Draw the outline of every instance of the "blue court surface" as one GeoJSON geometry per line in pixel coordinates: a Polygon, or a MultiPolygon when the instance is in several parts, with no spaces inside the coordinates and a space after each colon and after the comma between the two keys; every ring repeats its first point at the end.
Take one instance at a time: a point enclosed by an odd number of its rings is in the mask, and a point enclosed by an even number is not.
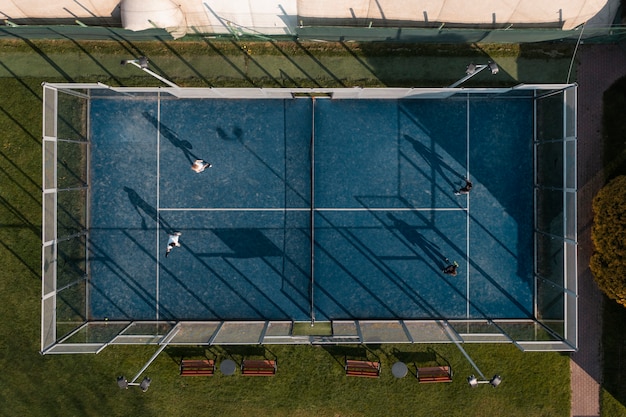
{"type": "Polygon", "coordinates": [[[357,100],[304,97],[284,100],[113,98],[94,98],[91,105],[90,304],[90,319],[179,320],[311,320],[370,319],[483,318],[527,318],[533,316],[533,210],[532,99],[474,98],[357,100]],[[169,233],[181,232],[180,245],[165,257],[169,233]],[[210,162],[213,166],[198,174],[189,168],[196,158],[210,162]],[[466,176],[474,183],[469,195],[455,195],[466,176]],[[447,259],[459,264],[457,276],[442,274],[447,259]]]}

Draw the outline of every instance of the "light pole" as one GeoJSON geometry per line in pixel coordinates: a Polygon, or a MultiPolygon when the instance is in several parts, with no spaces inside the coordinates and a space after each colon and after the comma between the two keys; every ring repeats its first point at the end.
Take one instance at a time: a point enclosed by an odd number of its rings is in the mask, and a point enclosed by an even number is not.
{"type": "Polygon", "coordinates": [[[467,378],[470,387],[474,388],[478,386],[478,384],[484,384],[488,383],[495,388],[502,382],[502,378],[497,374],[493,376],[491,380],[487,380],[483,373],[462,346],[459,340],[460,337],[456,331],[451,328],[445,320],[442,324],[442,328],[449,338],[458,348],[481,378],[482,379],[478,379],[474,374],[467,378]]]}
{"type": "Polygon", "coordinates": [[[480,380],[475,377],[477,376],[472,375],[467,379],[468,383],[469,383],[470,387],[474,388],[478,386],[478,384],[489,384],[493,387],[496,388],[502,381],[501,377],[497,374],[493,376],[491,380],[486,380],[484,379],[480,380]]]}
{"type": "Polygon", "coordinates": [[[132,382],[128,382],[125,376],[119,376],[117,379],[117,383],[121,390],[122,389],[128,389],[129,386],[139,386],[142,391],[145,392],[147,391],[151,383],[151,379],[147,376],[143,379],[141,383],[132,382]]]}
{"type": "Polygon", "coordinates": [[[120,65],[125,65],[129,64],[135,66],[140,69],[149,74],[160,81],[174,88],[181,88],[174,83],[155,73],[148,68],[149,61],[147,57],[143,56],[136,59],[122,60],[120,65]]]}
{"type": "MultiPolygon", "coordinates": [[[[164,336],[158,349],[143,367],[129,383],[125,376],[121,376],[117,377],[117,383],[120,389],[128,389],[129,386],[139,386],[143,393],[147,391],[151,383],[151,379],[146,376],[140,384],[136,382],[149,366],[169,344],[180,331],[179,325],[177,325],[165,336],[164,336]]],[[[141,65],[139,62],[137,65],[141,65]]],[[[147,66],[147,59],[146,64],[147,66]]]]}
{"type": "Polygon", "coordinates": [[[489,68],[492,75],[496,75],[499,71],[499,67],[496,63],[492,61],[488,61],[488,63],[486,64],[477,65],[473,63],[469,64],[466,69],[466,75],[462,78],[448,87],[449,88],[454,88],[471,78],[485,69],[489,68]]]}

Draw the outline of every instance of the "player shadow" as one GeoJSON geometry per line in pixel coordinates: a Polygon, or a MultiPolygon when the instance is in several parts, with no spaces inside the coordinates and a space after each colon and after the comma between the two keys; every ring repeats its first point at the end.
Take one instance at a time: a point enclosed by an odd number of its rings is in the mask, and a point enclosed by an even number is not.
{"type": "Polygon", "coordinates": [[[233,128],[232,135],[229,135],[224,129],[220,128],[216,128],[216,131],[220,139],[228,141],[229,140],[234,141],[236,140],[241,141],[243,138],[243,130],[239,127],[237,126],[233,128]]]}
{"type": "Polygon", "coordinates": [[[127,194],[130,202],[141,218],[141,227],[143,230],[147,230],[148,226],[146,222],[146,216],[156,223],[169,234],[175,231],[161,218],[156,209],[140,197],[136,191],[131,188],[124,186],[123,189],[127,194]]]}
{"type": "Polygon", "coordinates": [[[422,234],[418,232],[418,226],[413,226],[395,216],[391,212],[386,215],[393,223],[393,225],[404,238],[410,243],[419,247],[433,263],[437,265],[441,269],[445,267],[445,263],[446,257],[441,252],[440,247],[426,239],[422,234]]]}
{"type": "Polygon", "coordinates": [[[464,176],[460,174],[442,159],[441,155],[434,152],[418,141],[410,136],[405,134],[403,136],[405,140],[411,144],[416,152],[422,156],[434,172],[439,173],[442,178],[448,183],[454,193],[460,188],[454,181],[458,182],[457,178],[463,180],[464,176]]]}
{"type": "Polygon", "coordinates": [[[152,124],[157,128],[161,135],[169,141],[173,145],[181,151],[190,164],[197,160],[201,159],[192,152],[193,146],[189,141],[185,140],[181,140],[176,133],[159,121],[153,116],[147,112],[143,112],[142,115],[152,124]]]}

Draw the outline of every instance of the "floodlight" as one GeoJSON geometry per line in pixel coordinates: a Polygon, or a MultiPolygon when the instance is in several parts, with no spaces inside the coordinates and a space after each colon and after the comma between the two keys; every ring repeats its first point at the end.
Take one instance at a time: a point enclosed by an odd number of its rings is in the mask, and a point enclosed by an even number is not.
{"type": "Polygon", "coordinates": [[[498,73],[499,72],[499,68],[497,64],[496,63],[492,61],[488,61],[488,66],[491,71],[492,74],[494,75],[498,73]]]}
{"type": "Polygon", "coordinates": [[[119,376],[117,379],[117,383],[121,390],[122,389],[128,389],[128,386],[129,384],[127,380],[124,376],[119,376]]]}
{"type": "Polygon", "coordinates": [[[471,375],[467,380],[470,386],[470,387],[474,388],[478,386],[478,382],[477,378],[473,375],[471,375]]]}
{"type": "Polygon", "coordinates": [[[477,68],[476,64],[472,63],[471,63],[467,66],[466,70],[466,74],[469,75],[471,75],[475,73],[477,68]]]}
{"type": "Polygon", "coordinates": [[[149,377],[145,377],[142,381],[141,383],[132,382],[128,382],[128,380],[124,377],[126,376],[120,376],[118,377],[117,378],[117,383],[120,389],[128,389],[130,385],[131,386],[138,386],[143,392],[147,391],[151,383],[151,379],[149,377]]]}
{"type": "Polygon", "coordinates": [[[145,377],[142,381],[139,386],[142,390],[144,392],[146,392],[148,389],[151,383],[151,379],[149,377],[145,377]]]}
{"type": "Polygon", "coordinates": [[[489,382],[494,388],[498,386],[502,381],[502,380],[500,376],[496,374],[489,382]]]}
{"type": "Polygon", "coordinates": [[[137,60],[139,64],[142,69],[148,68],[148,58],[144,56],[142,56],[137,59],[137,60]]]}

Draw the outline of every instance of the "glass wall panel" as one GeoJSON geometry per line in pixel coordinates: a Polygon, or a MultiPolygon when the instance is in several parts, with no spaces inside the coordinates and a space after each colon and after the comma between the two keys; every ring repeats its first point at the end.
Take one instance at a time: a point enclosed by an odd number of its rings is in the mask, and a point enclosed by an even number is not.
{"type": "Polygon", "coordinates": [[[61,288],[86,278],[86,240],[84,236],[80,236],[69,240],[61,241],[58,243],[57,264],[57,287],[61,288]]]}
{"type": "Polygon", "coordinates": [[[170,322],[135,322],[124,331],[122,335],[146,335],[163,336],[170,332],[176,323],[170,322]]]}
{"type": "Polygon", "coordinates": [[[544,341],[555,340],[554,336],[548,332],[545,328],[534,322],[504,322],[498,321],[497,324],[503,331],[506,335],[516,341],[544,341]]]}
{"type": "Polygon", "coordinates": [[[564,103],[563,105],[564,95],[562,91],[560,93],[537,99],[536,103],[537,105],[537,138],[539,141],[560,139],[564,138],[563,116],[564,118],[564,103]]]}
{"type": "Polygon", "coordinates": [[[57,208],[58,237],[61,238],[81,233],[86,229],[86,207],[87,189],[63,191],[58,193],[58,210],[57,208]]]}
{"type": "Polygon", "coordinates": [[[577,317],[578,313],[577,302],[577,298],[573,295],[568,294],[566,297],[567,304],[566,319],[567,326],[566,327],[566,336],[569,343],[574,347],[578,346],[578,334],[577,317]]]}
{"type": "Polygon", "coordinates": [[[128,322],[92,322],[83,327],[65,342],[69,344],[76,343],[107,343],[111,340],[129,324],[128,322]]]}
{"type": "Polygon", "coordinates": [[[542,189],[536,189],[537,212],[536,215],[536,228],[540,231],[558,236],[563,236],[564,224],[563,201],[563,192],[559,190],[542,189]]]}
{"type": "Polygon", "coordinates": [[[86,281],[82,280],[77,283],[62,290],[57,293],[57,306],[56,310],[57,320],[57,331],[60,337],[74,330],[87,320],[86,313],[86,281]]]}
{"type": "Polygon", "coordinates": [[[577,97],[576,99],[577,91],[575,88],[568,88],[565,92],[566,111],[565,114],[566,127],[565,136],[568,137],[576,137],[576,119],[577,97]]]}
{"type": "Polygon", "coordinates": [[[44,160],[43,178],[44,184],[44,189],[52,189],[56,188],[55,173],[56,175],[56,141],[52,140],[44,140],[43,144],[44,160]]]}
{"type": "Polygon", "coordinates": [[[566,281],[565,279],[567,289],[575,293],[577,293],[578,284],[577,279],[577,248],[576,244],[566,243],[565,245],[566,257],[567,271],[566,281]]]}
{"type": "Polygon", "coordinates": [[[565,295],[563,290],[549,283],[539,279],[537,282],[537,319],[547,327],[560,336],[565,337],[564,331],[565,311],[565,295]]]}
{"type": "Polygon", "coordinates": [[[53,292],[56,288],[55,282],[56,262],[55,245],[51,244],[43,247],[43,295],[45,296],[53,292]]]}
{"type": "Polygon", "coordinates": [[[400,321],[360,321],[359,323],[364,344],[365,343],[378,343],[382,342],[387,343],[405,343],[409,342],[407,335],[400,321]]]}
{"type": "Polygon", "coordinates": [[[44,136],[52,137],[56,137],[56,110],[57,104],[56,100],[57,94],[57,90],[52,88],[44,87],[44,109],[43,126],[44,136]]]}
{"type": "Polygon", "coordinates": [[[49,242],[56,239],[56,193],[44,193],[43,204],[44,211],[43,224],[43,238],[45,242],[49,242]]]}
{"type": "Polygon", "coordinates": [[[546,187],[562,188],[564,183],[564,177],[563,168],[564,164],[563,157],[563,144],[562,140],[557,142],[549,142],[539,143],[537,146],[537,159],[536,163],[537,167],[537,184],[546,187]]]}
{"type": "Polygon", "coordinates": [[[87,142],[80,143],[59,141],[57,144],[57,180],[58,188],[75,188],[87,185],[87,142]]]}
{"type": "Polygon", "coordinates": [[[53,296],[47,298],[43,300],[42,305],[42,350],[56,342],[56,332],[55,301],[55,297],[53,296]]]}
{"type": "Polygon", "coordinates": [[[576,217],[577,209],[576,203],[577,204],[576,194],[572,192],[565,193],[566,208],[565,213],[566,213],[565,220],[565,237],[569,239],[576,240],[577,234],[577,221],[576,217]]]}
{"type": "Polygon", "coordinates": [[[61,90],[58,95],[58,122],[57,137],[61,139],[67,139],[87,141],[87,115],[88,103],[87,99],[65,93],[61,90]]]}
{"type": "Polygon", "coordinates": [[[564,244],[562,240],[554,237],[538,233],[536,237],[537,239],[537,274],[541,277],[556,284],[560,287],[564,287],[564,244]]]}
{"type": "Polygon", "coordinates": [[[565,155],[565,187],[572,189],[576,189],[576,159],[577,157],[576,142],[572,140],[569,140],[565,142],[566,157],[565,155]]]}
{"type": "Polygon", "coordinates": [[[171,343],[180,344],[207,344],[218,329],[220,325],[220,322],[188,322],[186,323],[181,323],[179,327],[179,331],[173,339],[171,343]]]}

